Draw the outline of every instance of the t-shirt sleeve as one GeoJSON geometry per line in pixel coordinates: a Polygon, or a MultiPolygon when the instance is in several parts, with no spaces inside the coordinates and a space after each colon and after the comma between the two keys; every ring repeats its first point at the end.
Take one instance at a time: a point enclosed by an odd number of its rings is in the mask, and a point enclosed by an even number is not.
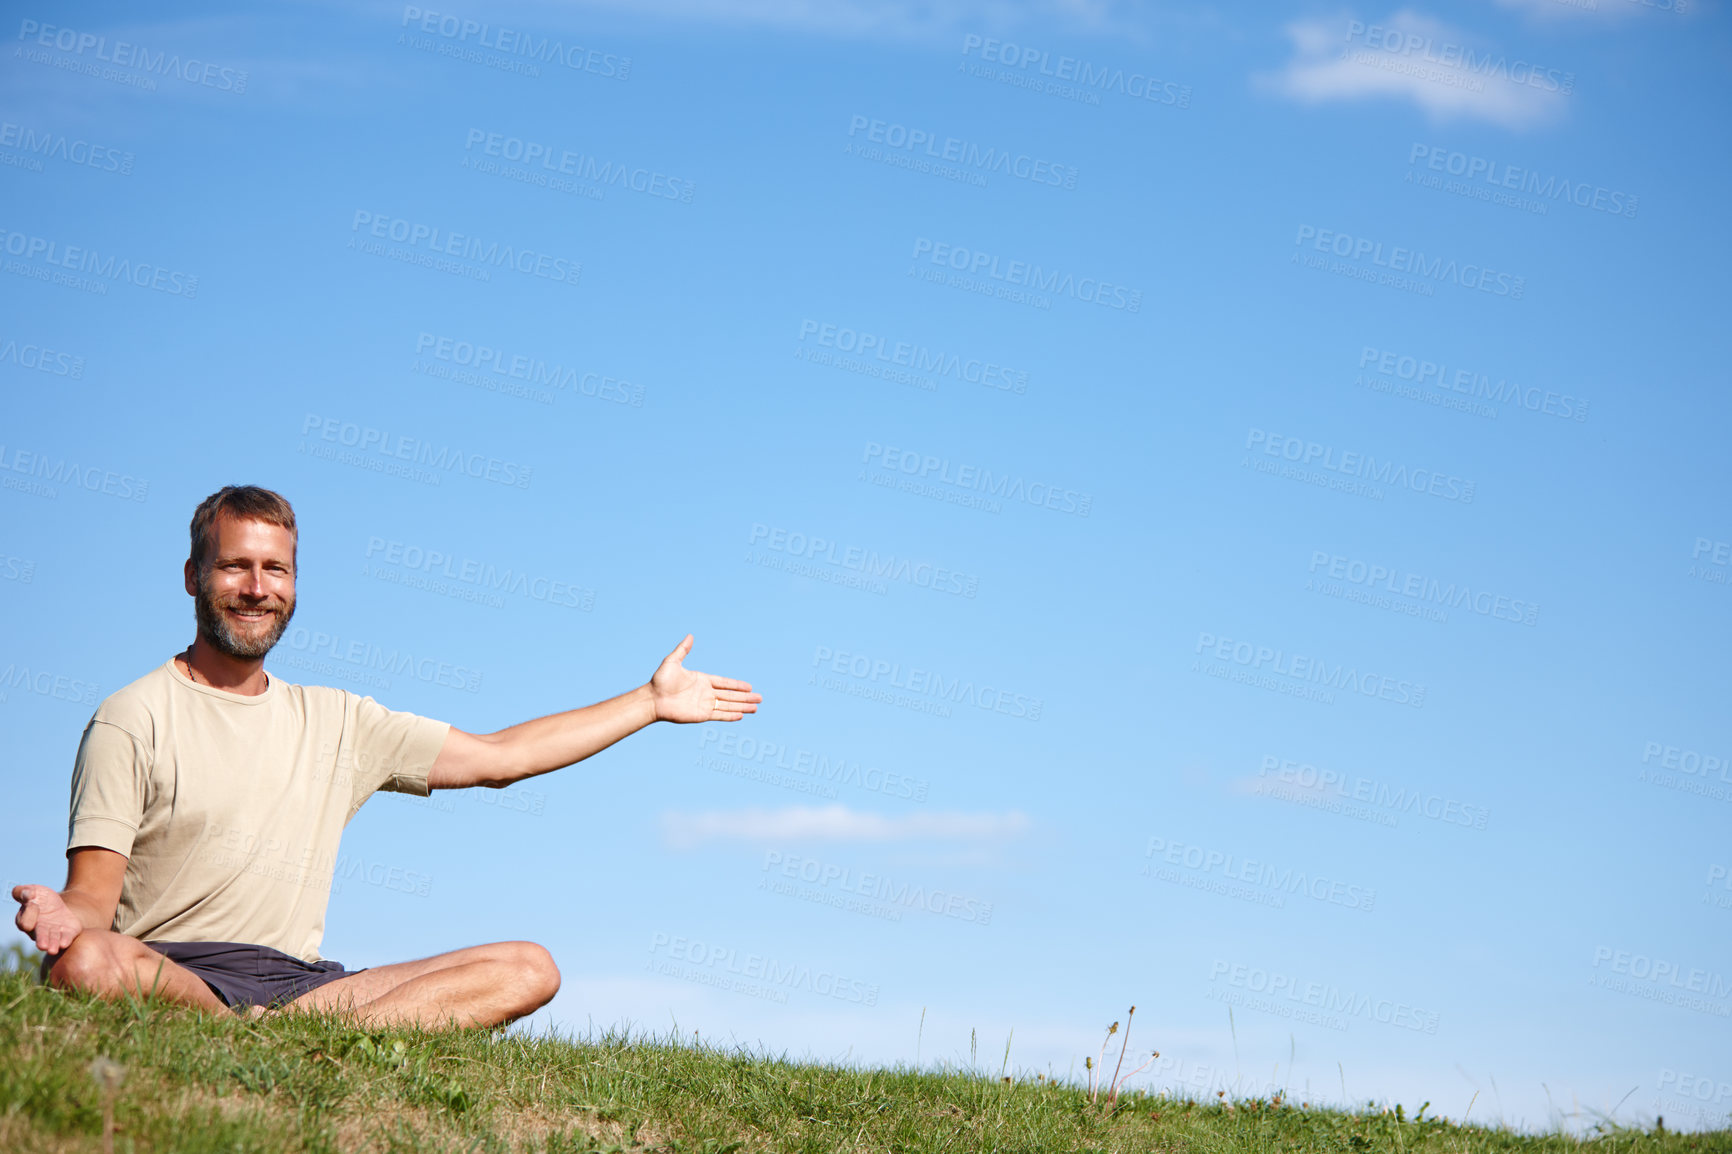
{"type": "Polygon", "coordinates": [[[92,718],[84,733],[76,755],[72,779],[68,851],[85,846],[105,848],[129,857],[143,818],[149,785],[150,761],[147,751],[133,735],[111,723],[92,718]]]}
{"type": "Polygon", "coordinates": [[[374,791],[402,792],[422,796],[429,795],[428,775],[449,730],[450,724],[408,712],[389,710],[369,696],[346,695],[354,721],[351,763],[357,768],[350,808],[351,817],[374,791]]]}

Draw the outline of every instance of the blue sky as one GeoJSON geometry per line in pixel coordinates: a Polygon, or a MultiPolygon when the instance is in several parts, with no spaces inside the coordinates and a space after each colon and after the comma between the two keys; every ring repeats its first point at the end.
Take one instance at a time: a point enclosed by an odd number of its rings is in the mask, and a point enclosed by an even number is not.
{"type": "Polygon", "coordinates": [[[273,6],[247,16],[186,4],[141,23],[129,6],[85,4],[15,12],[0,55],[0,383],[7,827],[0,864],[10,881],[59,881],[70,758],[93,705],[191,640],[180,569],[192,507],[223,483],[264,483],[292,499],[302,525],[298,616],[266,668],[485,732],[639,684],[688,630],[694,668],[750,679],[766,703],[739,725],[652,729],[581,765],[504,791],[375,798],[348,829],[323,952],[355,967],[506,937],[547,943],[565,984],[527,1029],[628,1025],[836,1061],[961,1063],[1072,1075],[1134,1002],[1133,1048],[1162,1052],[1136,1086],[1386,1101],[1530,1126],[1652,1119],[1704,1128],[1732,1113],[1732,733],[1726,722],[1732,559],[1724,430],[1728,26],[1718,5],[1532,1],[1419,7],[694,3],[273,6]]]}

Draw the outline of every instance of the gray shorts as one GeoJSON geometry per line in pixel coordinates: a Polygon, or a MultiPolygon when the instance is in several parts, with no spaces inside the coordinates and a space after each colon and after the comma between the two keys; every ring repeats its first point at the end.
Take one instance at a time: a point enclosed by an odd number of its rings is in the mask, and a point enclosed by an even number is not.
{"type": "Polygon", "coordinates": [[[243,943],[146,941],[145,945],[197,975],[228,1006],[241,1013],[253,1005],[279,1006],[329,982],[361,971],[347,971],[341,963],[327,960],[309,964],[296,957],[268,947],[243,943]]]}

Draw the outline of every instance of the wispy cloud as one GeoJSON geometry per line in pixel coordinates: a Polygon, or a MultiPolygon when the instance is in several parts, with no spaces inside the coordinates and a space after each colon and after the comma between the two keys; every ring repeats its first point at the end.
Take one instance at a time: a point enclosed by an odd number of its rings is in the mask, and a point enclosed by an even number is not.
{"type": "Polygon", "coordinates": [[[783,842],[796,841],[853,842],[991,842],[1018,836],[1032,826],[1030,819],[1020,812],[992,813],[920,813],[892,816],[854,810],[840,804],[823,807],[795,807],[690,813],[665,812],[661,816],[662,831],[669,845],[686,850],[709,841],[783,842]]]}
{"type": "Polygon", "coordinates": [[[1700,8],[1699,0],[1585,0],[1498,0],[1499,6],[1524,12],[1533,19],[1547,23],[1563,21],[1611,24],[1628,17],[1646,17],[1658,20],[1691,16],[1700,8]]]}
{"type": "Polygon", "coordinates": [[[1294,47],[1294,57],[1278,72],[1253,78],[1259,86],[1304,104],[1390,99],[1416,104],[1434,120],[1479,119],[1510,128],[1528,128],[1552,122],[1562,117],[1574,80],[1572,72],[1483,45],[1475,37],[1406,8],[1376,22],[1348,18],[1294,21],[1285,27],[1294,47]]]}
{"type": "Polygon", "coordinates": [[[1010,5],[998,0],[557,0],[553,2],[526,0],[518,8],[548,23],[604,13],[631,21],[650,20],[677,26],[705,25],[763,28],[840,39],[944,43],[970,32],[993,34],[1091,35],[1147,44],[1157,29],[1215,24],[1217,17],[1205,7],[1193,10],[1143,0],[1032,0],[1010,5]]]}

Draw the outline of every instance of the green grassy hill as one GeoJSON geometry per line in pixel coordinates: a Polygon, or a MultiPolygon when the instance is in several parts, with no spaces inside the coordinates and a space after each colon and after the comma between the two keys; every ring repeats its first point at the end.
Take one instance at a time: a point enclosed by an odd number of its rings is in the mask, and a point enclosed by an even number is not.
{"type": "Polygon", "coordinates": [[[1349,1113],[1292,1102],[1218,1099],[1203,1103],[1132,1094],[1109,1108],[1073,1086],[954,1072],[842,1069],[708,1047],[615,1038],[573,1041],[472,1032],[359,1031],[331,1018],[298,1015],[247,1022],[139,1004],[107,1004],[42,988],[28,971],[0,972],[0,1152],[88,1151],[183,1152],[371,1151],[412,1152],[765,1151],[1197,1151],[1340,1151],[1344,1154],[1467,1154],[1480,1151],[1732,1154],[1732,1131],[1685,1135],[1606,1128],[1590,1139],[1458,1126],[1393,1110],[1349,1113]]]}

